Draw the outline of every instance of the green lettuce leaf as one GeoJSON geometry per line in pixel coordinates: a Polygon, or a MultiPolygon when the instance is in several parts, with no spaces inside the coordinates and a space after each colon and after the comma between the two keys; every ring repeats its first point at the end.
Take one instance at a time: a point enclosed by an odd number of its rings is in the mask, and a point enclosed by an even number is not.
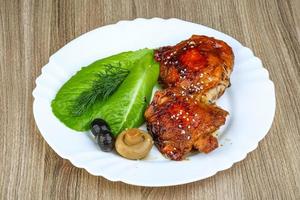
{"type": "Polygon", "coordinates": [[[121,53],[110,57],[99,60],[86,67],[84,67],[72,77],[61,87],[51,105],[54,115],[69,128],[79,131],[89,130],[91,121],[96,118],[102,118],[108,122],[114,134],[116,135],[122,130],[126,128],[136,127],[143,123],[143,114],[147,104],[144,99],[149,101],[152,89],[157,80],[159,72],[158,64],[153,59],[153,50],[147,49],[143,49],[138,51],[133,51],[121,53]],[[79,116],[74,116],[74,105],[77,101],[80,94],[91,89],[95,80],[98,78],[97,74],[103,70],[108,65],[118,66],[130,70],[129,74],[113,95],[104,101],[98,101],[79,116]]]}
{"type": "Polygon", "coordinates": [[[100,109],[98,113],[96,110],[96,116],[106,120],[109,124],[111,128],[114,135],[116,135],[126,128],[139,127],[144,121],[144,112],[151,98],[152,90],[157,81],[159,73],[159,66],[153,59],[153,54],[146,54],[142,59],[137,62],[135,67],[133,68],[128,76],[121,85],[118,89],[100,109]]]}

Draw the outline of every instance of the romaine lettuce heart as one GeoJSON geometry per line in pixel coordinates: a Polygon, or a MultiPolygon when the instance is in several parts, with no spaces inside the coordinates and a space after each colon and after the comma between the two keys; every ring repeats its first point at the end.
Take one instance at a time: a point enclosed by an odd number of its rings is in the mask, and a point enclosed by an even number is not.
{"type": "Polygon", "coordinates": [[[126,128],[136,127],[143,123],[143,115],[145,108],[150,100],[152,89],[157,80],[159,72],[159,67],[153,58],[153,50],[149,49],[142,49],[142,50],[126,52],[122,53],[99,60],[86,67],[84,67],[72,77],[61,87],[51,105],[54,115],[69,128],[79,131],[89,130],[91,121],[96,118],[104,118],[109,124],[114,134],[116,135],[121,131],[126,128]],[[73,114],[74,105],[77,101],[80,94],[91,89],[98,73],[105,69],[108,64],[122,67],[130,70],[129,74],[114,94],[105,101],[97,101],[88,109],[79,116],[74,116],[73,114]]]}

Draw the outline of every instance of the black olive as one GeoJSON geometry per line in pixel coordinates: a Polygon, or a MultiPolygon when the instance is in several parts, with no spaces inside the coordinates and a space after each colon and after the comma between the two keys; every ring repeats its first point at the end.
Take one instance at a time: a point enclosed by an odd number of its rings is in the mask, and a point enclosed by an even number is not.
{"type": "Polygon", "coordinates": [[[114,146],[115,140],[110,130],[110,128],[108,124],[102,119],[95,119],[91,124],[91,130],[93,134],[96,138],[96,140],[102,151],[108,152],[113,150],[114,146]]]}
{"type": "Polygon", "coordinates": [[[106,131],[110,131],[110,128],[106,121],[105,121],[102,119],[98,119],[100,118],[96,119],[91,123],[91,130],[94,136],[96,136],[100,133],[106,131]]]}
{"type": "Polygon", "coordinates": [[[110,132],[103,132],[105,133],[98,134],[96,137],[97,142],[100,147],[102,151],[107,152],[112,151],[114,147],[114,143],[115,143],[114,137],[112,137],[110,132]]]}

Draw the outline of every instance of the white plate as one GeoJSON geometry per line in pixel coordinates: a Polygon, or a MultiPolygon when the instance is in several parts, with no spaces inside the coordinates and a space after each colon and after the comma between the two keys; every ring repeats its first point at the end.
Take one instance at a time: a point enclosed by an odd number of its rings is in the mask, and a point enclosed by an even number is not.
{"type": "Polygon", "coordinates": [[[167,19],[154,18],[152,19],[136,19],[132,21],[121,21],[116,24],[101,27],[82,35],[69,43],[49,58],[49,63],[42,68],[42,74],[36,79],[36,87],[33,92],[34,100],[33,107],[34,115],[38,128],[45,139],[55,152],[63,158],[70,160],[73,165],[85,169],[91,174],[104,177],[112,181],[120,181],[134,185],[147,186],[167,186],[187,183],[203,179],[213,175],[222,170],[228,169],[235,163],[245,158],[248,153],[256,148],[259,142],[267,133],[271,126],[275,111],[275,98],[273,82],[269,80],[268,71],[263,67],[260,59],[254,56],[251,50],[243,46],[233,38],[220,32],[204,26],[176,19],[167,19]],[[154,146],[147,159],[139,161],[133,161],[122,158],[116,154],[100,152],[90,133],[78,133],[66,127],[52,114],[50,104],[59,88],[80,68],[98,59],[128,50],[136,50],[147,47],[155,48],[167,45],[173,45],[189,37],[193,34],[212,36],[225,41],[232,47],[235,55],[234,69],[231,78],[232,85],[217,103],[230,112],[230,116],[221,130],[219,139],[221,146],[210,154],[196,154],[181,162],[166,160],[154,146]]]}

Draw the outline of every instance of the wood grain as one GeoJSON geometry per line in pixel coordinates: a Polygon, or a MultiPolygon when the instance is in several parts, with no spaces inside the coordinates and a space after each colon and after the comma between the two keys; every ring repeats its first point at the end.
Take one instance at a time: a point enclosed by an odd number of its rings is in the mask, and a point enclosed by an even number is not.
{"type": "Polygon", "coordinates": [[[300,55],[300,0],[259,0],[251,1],[243,0],[227,1],[207,0],[203,1],[191,0],[166,0],[154,1],[132,0],[93,1],[53,0],[44,1],[32,0],[0,0],[0,109],[0,195],[1,199],[137,199],[240,199],[300,199],[300,55]],[[260,143],[257,149],[248,155],[246,159],[236,164],[231,168],[205,180],[179,186],[159,188],[136,187],[122,183],[110,182],[103,178],[91,176],[84,170],[73,167],[69,162],[57,156],[45,142],[37,130],[32,113],[32,91],[35,86],[35,78],[40,74],[42,66],[47,63],[50,55],[76,37],[97,27],[126,19],[133,19],[137,17],[159,17],[166,18],[175,17],[209,26],[232,36],[253,50],[257,56],[261,58],[275,84],[277,104],[275,120],[269,133],[260,143]]]}

